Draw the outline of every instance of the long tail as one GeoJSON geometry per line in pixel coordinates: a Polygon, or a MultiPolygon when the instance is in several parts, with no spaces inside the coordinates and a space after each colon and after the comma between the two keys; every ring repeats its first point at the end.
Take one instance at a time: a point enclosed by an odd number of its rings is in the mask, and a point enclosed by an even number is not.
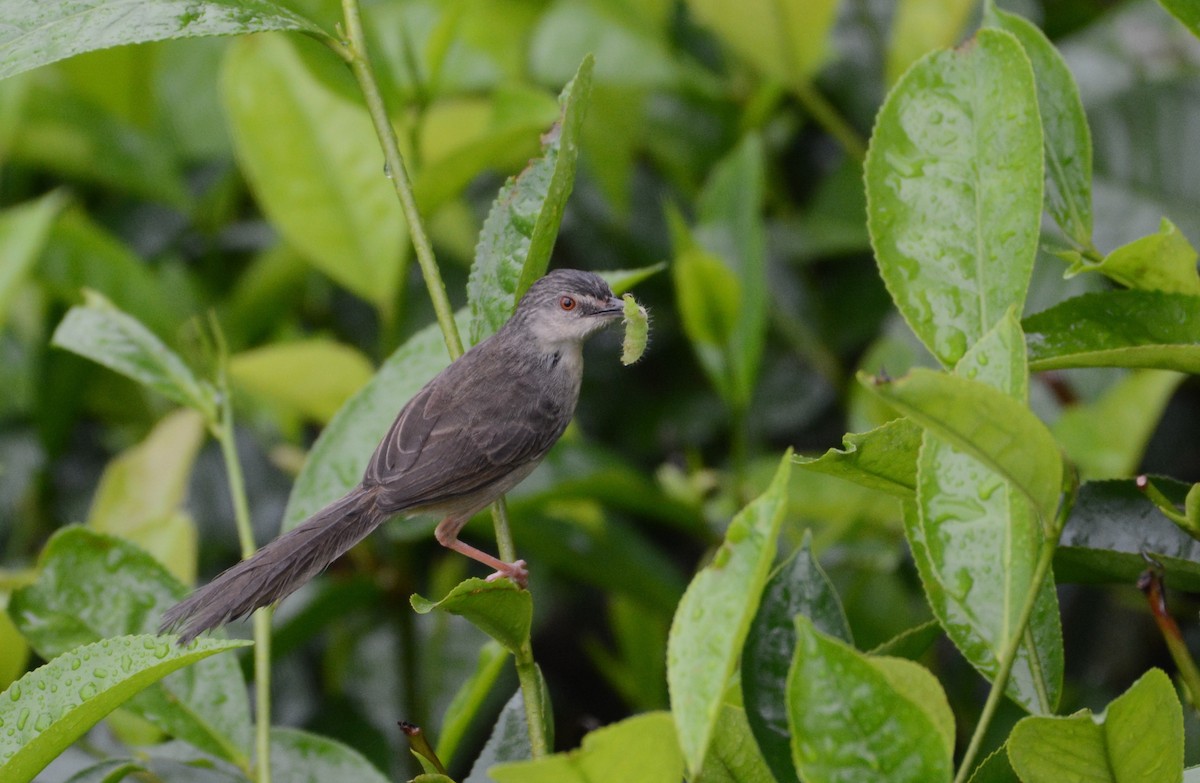
{"type": "Polygon", "coordinates": [[[249,614],[256,609],[279,601],[292,593],[376,528],[388,515],[375,508],[374,494],[359,486],[294,529],[269,543],[249,558],[228,569],[165,613],[159,632],[179,631],[180,644],[186,644],[203,632],[229,621],[249,614]]]}

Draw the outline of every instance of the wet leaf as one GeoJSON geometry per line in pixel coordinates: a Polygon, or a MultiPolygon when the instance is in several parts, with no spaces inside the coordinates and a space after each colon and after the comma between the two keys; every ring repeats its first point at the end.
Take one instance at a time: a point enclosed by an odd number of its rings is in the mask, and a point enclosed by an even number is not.
{"type": "Polygon", "coordinates": [[[916,487],[916,462],[922,431],[918,425],[901,417],[866,433],[849,433],[844,436],[842,449],[831,448],[819,457],[796,456],[795,463],[801,468],[834,476],[901,497],[912,497],[916,487]]]}
{"type": "Polygon", "coordinates": [[[1098,261],[1087,259],[1077,252],[1070,251],[1062,254],[1063,259],[1072,262],[1065,276],[1070,277],[1083,272],[1097,272],[1124,286],[1133,289],[1200,296],[1200,276],[1197,272],[1197,252],[1179,229],[1168,218],[1163,218],[1158,232],[1132,241],[1114,250],[1098,261]]]}
{"type": "Polygon", "coordinates": [[[464,617],[515,654],[528,642],[532,620],[532,599],[528,591],[517,587],[511,580],[503,579],[491,581],[473,578],[462,582],[441,600],[434,602],[417,595],[410,596],[410,604],[421,615],[437,609],[464,617]]]}

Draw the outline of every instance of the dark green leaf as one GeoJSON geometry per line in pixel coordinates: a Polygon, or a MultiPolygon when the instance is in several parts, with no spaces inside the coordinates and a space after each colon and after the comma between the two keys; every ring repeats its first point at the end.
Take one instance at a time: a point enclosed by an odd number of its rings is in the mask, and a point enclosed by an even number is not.
{"type": "Polygon", "coordinates": [[[501,644],[491,641],[480,648],[477,666],[468,679],[464,681],[445,710],[436,746],[436,755],[448,764],[453,760],[463,738],[494,688],[501,673],[507,668],[508,656],[501,644]]]}
{"type": "Polygon", "coordinates": [[[776,783],[776,778],[764,759],[747,719],[746,712],[740,707],[726,702],[721,708],[712,742],[700,774],[694,779],[695,783],[776,783]]]}
{"type": "Polygon", "coordinates": [[[1006,32],[985,28],[969,43],[955,50],[936,53],[915,64],[893,88],[879,113],[865,166],[869,229],[882,276],[909,326],[944,365],[950,367],[1013,306],[1023,305],[1037,247],[1042,209],[1042,135],[1032,68],[1018,41],[1006,32]]]}
{"type": "Polygon", "coordinates": [[[52,338],[52,344],[90,359],[157,391],[172,400],[200,411],[210,421],[215,419],[215,393],[210,385],[197,379],[189,367],[157,337],[135,319],[116,308],[97,294],[88,292],[86,305],[72,308],[59,324],[52,338]]]}
{"type": "Polygon", "coordinates": [[[972,773],[969,783],[1020,783],[1010,764],[1007,753],[1007,748],[1002,746],[987,757],[972,773]]]}
{"type": "Polygon", "coordinates": [[[707,753],[729,678],[734,672],[774,558],[777,536],[787,504],[787,490],[791,459],[790,451],[783,459],[768,490],[742,510],[730,523],[724,542],[709,564],[694,577],[676,610],[668,641],[668,686],[681,749],[691,774],[698,773],[707,753]],[[713,634],[712,628],[721,628],[721,633],[713,634]]]}
{"type": "Polygon", "coordinates": [[[793,780],[797,776],[792,760],[787,712],[786,683],[796,643],[794,616],[802,615],[810,619],[819,630],[852,645],[853,640],[842,606],[834,588],[811,552],[811,534],[806,532],[803,545],[771,578],[764,590],[759,608],[747,636],[741,659],[741,681],[745,710],[753,736],[776,779],[793,780]]]}
{"type": "Polygon", "coordinates": [[[1092,150],[1090,133],[1077,86],[1062,56],[1041,30],[1024,18],[998,10],[992,1],[986,7],[988,23],[1015,35],[1031,60],[1036,80],[1038,106],[1044,134],[1047,185],[1046,198],[1048,211],[1065,234],[1078,247],[1086,248],[1092,245],[1092,150]]]}
{"type": "MultiPolygon", "coordinates": [[[[1147,564],[1140,554],[1144,551],[1164,564],[1167,584],[1173,588],[1191,591],[1200,591],[1200,544],[1163,516],[1132,480],[1088,482],[1082,486],[1057,548],[1054,565],[1055,574],[1061,582],[1134,584],[1147,564]]],[[[1166,478],[1154,477],[1154,484],[1172,503],[1183,504],[1190,485],[1166,478]]]]}
{"type": "Polygon", "coordinates": [[[272,30],[296,30],[319,36],[325,35],[316,25],[287,9],[267,0],[80,0],[74,2],[45,2],[29,3],[22,0],[3,0],[0,4],[0,16],[6,20],[0,38],[0,79],[84,52],[125,44],[185,37],[240,34],[272,30]]]}
{"type": "MultiPolygon", "coordinates": [[[[51,659],[77,647],[109,637],[156,632],[162,613],[184,597],[188,591],[156,561],[130,543],[78,527],[67,527],[51,538],[41,553],[38,581],[14,593],[9,608],[10,616],[41,657],[51,659]]],[[[248,701],[241,672],[234,657],[222,656],[181,671],[133,698],[125,707],[165,731],[219,757],[246,763],[251,733],[248,701]]]]}
{"type": "Polygon", "coordinates": [[[186,647],[176,646],[168,639],[153,634],[105,639],[61,655],[12,684],[0,697],[0,774],[5,783],[26,783],[99,720],[143,689],[173,672],[219,652],[244,646],[249,642],[209,639],[196,640],[186,647]]]}
{"type": "Polygon", "coordinates": [[[917,664],[896,658],[872,658],[816,630],[811,621],[800,615],[795,621],[797,644],[787,684],[788,712],[794,763],[805,781],[864,781],[930,783],[951,780],[954,719],[936,678],[917,664]]]}
{"type": "Polygon", "coordinates": [[[1200,296],[1129,290],[1093,293],[1073,298],[1024,320],[1031,370],[1038,371],[1076,367],[1112,366],[1169,369],[1194,374],[1200,373],[1200,296]]]}
{"type": "Polygon", "coordinates": [[[546,272],[567,199],[573,187],[580,129],[588,103],[594,59],[589,54],[560,95],[561,119],[546,136],[542,156],[505,184],[484,223],[467,287],[471,317],[470,339],[476,344],[497,330],[508,319],[520,298],[532,283],[546,272]]]}
{"type": "Polygon", "coordinates": [[[388,779],[354,749],[335,740],[293,729],[275,727],[271,731],[271,767],[273,778],[290,783],[327,783],[334,781],[361,783],[390,783],[388,779]]]}
{"type": "Polygon", "coordinates": [[[463,783],[493,783],[488,771],[497,764],[519,761],[530,759],[532,755],[522,694],[519,688],[504,706],[483,749],[473,765],[470,773],[463,783]]]}
{"type": "Polygon", "coordinates": [[[436,608],[466,618],[512,652],[516,653],[528,642],[532,619],[532,599],[528,591],[518,587],[510,580],[504,579],[493,581],[472,578],[461,583],[437,603],[415,595],[411,596],[410,603],[418,613],[425,614],[436,608]]]}
{"type": "Polygon", "coordinates": [[[941,626],[936,620],[931,620],[903,631],[892,638],[869,651],[871,655],[896,657],[915,660],[923,655],[937,640],[943,633],[941,626]]]}
{"type": "Polygon", "coordinates": [[[901,497],[912,497],[916,487],[916,462],[922,431],[918,425],[901,417],[866,433],[850,433],[843,436],[843,449],[830,449],[819,457],[796,456],[796,464],[801,468],[838,477],[901,497]]]}

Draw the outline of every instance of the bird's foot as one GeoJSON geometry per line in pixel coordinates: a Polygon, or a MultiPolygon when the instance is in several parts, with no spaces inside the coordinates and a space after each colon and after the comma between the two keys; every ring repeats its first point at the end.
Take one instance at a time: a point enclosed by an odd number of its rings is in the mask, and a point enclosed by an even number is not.
{"type": "Polygon", "coordinates": [[[528,581],[528,572],[526,561],[522,560],[518,560],[511,563],[501,563],[496,572],[487,577],[487,581],[495,581],[502,578],[506,578],[510,579],[522,589],[527,589],[528,581]]]}

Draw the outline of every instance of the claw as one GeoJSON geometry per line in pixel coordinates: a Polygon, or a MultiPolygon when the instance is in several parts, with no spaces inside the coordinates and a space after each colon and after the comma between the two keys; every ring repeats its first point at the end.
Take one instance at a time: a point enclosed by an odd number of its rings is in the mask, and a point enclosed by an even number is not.
{"type": "Polygon", "coordinates": [[[486,578],[487,581],[495,581],[502,578],[506,578],[510,579],[518,586],[523,589],[527,589],[528,579],[528,571],[525,560],[518,560],[511,563],[502,563],[500,568],[495,572],[486,578]]]}

